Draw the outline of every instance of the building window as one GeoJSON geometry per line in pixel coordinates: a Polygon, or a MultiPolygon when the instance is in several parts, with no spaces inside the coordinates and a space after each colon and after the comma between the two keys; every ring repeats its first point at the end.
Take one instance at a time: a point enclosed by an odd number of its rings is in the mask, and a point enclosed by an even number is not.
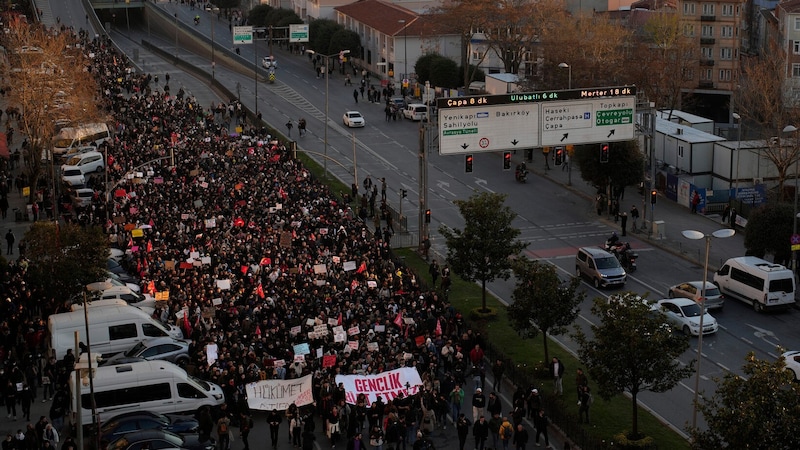
{"type": "Polygon", "coordinates": [[[722,7],[722,16],[733,16],[734,14],[734,5],[732,4],[723,4],[722,7]]]}
{"type": "Polygon", "coordinates": [[[702,6],[702,15],[705,16],[715,16],[715,7],[716,5],[712,3],[704,3],[702,6]]]}
{"type": "Polygon", "coordinates": [[[731,79],[731,74],[733,72],[729,69],[721,69],[719,72],[719,80],[722,81],[730,81],[731,79]]]}
{"type": "Polygon", "coordinates": [[[793,53],[796,55],[800,54],[800,41],[795,40],[794,42],[793,40],[793,53]]]}
{"type": "Polygon", "coordinates": [[[705,38],[712,38],[713,36],[713,26],[707,25],[703,25],[701,29],[701,36],[705,38]]]}
{"type": "Polygon", "coordinates": [[[711,47],[702,47],[701,50],[702,58],[705,59],[713,59],[713,48],[711,47]]]}
{"type": "Polygon", "coordinates": [[[713,78],[712,69],[701,70],[701,80],[712,80],[713,78]]]}
{"type": "Polygon", "coordinates": [[[679,145],[678,148],[678,156],[682,158],[683,156],[684,158],[684,147],[683,145],[679,145]]]}
{"type": "Polygon", "coordinates": [[[684,36],[689,37],[694,37],[695,35],[695,29],[694,24],[684,24],[684,36]]]}
{"type": "Polygon", "coordinates": [[[732,49],[730,48],[720,48],[720,59],[727,60],[731,60],[732,58],[732,49]]]}
{"type": "Polygon", "coordinates": [[[731,26],[722,26],[721,29],[721,37],[726,38],[732,38],[733,36],[733,27],[731,26]]]}
{"type": "Polygon", "coordinates": [[[683,14],[686,15],[694,15],[696,14],[695,3],[687,2],[683,4],[683,14]]]}
{"type": "Polygon", "coordinates": [[[800,30],[800,17],[795,17],[794,20],[794,30],[800,30]]]}
{"type": "Polygon", "coordinates": [[[692,69],[684,69],[683,72],[683,80],[687,81],[691,81],[694,80],[694,70],[692,69]]]}
{"type": "Polygon", "coordinates": [[[800,78],[800,64],[794,63],[792,65],[792,77],[795,78],[800,78]]]}

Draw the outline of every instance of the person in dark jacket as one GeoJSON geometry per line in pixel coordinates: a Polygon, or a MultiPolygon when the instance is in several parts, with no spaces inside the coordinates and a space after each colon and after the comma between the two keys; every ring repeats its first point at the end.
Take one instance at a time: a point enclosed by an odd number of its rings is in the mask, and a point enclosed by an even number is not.
{"type": "Polygon", "coordinates": [[[527,443],[529,439],[529,434],[525,428],[522,424],[518,424],[514,433],[513,440],[516,450],[524,450],[527,443]]]}
{"type": "Polygon", "coordinates": [[[275,408],[267,415],[267,422],[270,428],[270,436],[273,450],[277,449],[279,432],[279,428],[282,421],[282,416],[275,408]]]}
{"type": "Polygon", "coordinates": [[[475,450],[483,450],[487,439],[489,435],[489,423],[486,421],[485,416],[481,415],[478,420],[473,426],[473,434],[475,442],[475,450]]]}
{"type": "Polygon", "coordinates": [[[539,409],[533,420],[536,431],[535,441],[538,447],[539,440],[539,436],[542,435],[544,436],[545,447],[549,447],[549,443],[548,430],[549,420],[545,413],[543,409],[539,409]]]}
{"type": "Polygon", "coordinates": [[[465,445],[467,437],[468,436],[471,423],[465,416],[463,413],[461,415],[460,413],[456,422],[456,426],[459,443],[459,450],[464,450],[465,445]]]}

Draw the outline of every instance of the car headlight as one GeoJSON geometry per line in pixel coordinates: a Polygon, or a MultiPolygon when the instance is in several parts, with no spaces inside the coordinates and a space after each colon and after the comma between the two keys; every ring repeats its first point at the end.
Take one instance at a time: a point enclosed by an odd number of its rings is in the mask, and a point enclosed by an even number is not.
{"type": "Polygon", "coordinates": [[[215,399],[216,400],[220,400],[224,397],[223,396],[222,394],[213,394],[213,396],[215,399]]]}

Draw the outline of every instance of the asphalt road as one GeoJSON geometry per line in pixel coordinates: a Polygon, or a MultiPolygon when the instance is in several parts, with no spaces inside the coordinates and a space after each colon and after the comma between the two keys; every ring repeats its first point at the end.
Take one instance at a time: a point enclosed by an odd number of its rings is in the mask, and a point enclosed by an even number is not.
{"type": "MultiPolygon", "coordinates": [[[[507,204],[520,214],[514,225],[522,230],[521,239],[529,243],[528,256],[552,262],[566,274],[573,274],[575,247],[601,244],[614,228],[613,223],[598,218],[585,195],[576,195],[576,190],[587,192],[577,173],[573,173],[574,188],[564,188],[564,175],[554,172],[545,177],[533,172],[525,185],[514,182],[513,173],[502,170],[502,157],[495,154],[476,154],[473,174],[464,174],[463,157],[442,157],[434,150],[429,152],[429,207],[433,212],[432,233],[442,224],[460,228],[463,223],[452,200],[466,198],[478,191],[502,192],[508,195],[507,204]]],[[[389,200],[397,208],[399,200],[397,189],[407,189],[410,195],[403,202],[403,210],[410,214],[418,209],[418,124],[409,121],[385,122],[381,105],[353,101],[352,90],[338,73],[329,80],[329,109],[328,155],[343,164],[328,163],[329,171],[346,182],[352,180],[353,154],[355,146],[359,184],[368,173],[374,180],[386,176],[390,191],[389,200]],[[350,131],[340,124],[343,111],[357,108],[367,118],[367,127],[350,131]]],[[[793,325],[797,322],[798,310],[772,314],[755,314],[749,306],[730,300],[721,313],[713,313],[720,323],[720,332],[704,338],[700,391],[711,392],[716,388],[712,378],[721,376],[728,370],[739,373],[746,352],[754,351],[759,358],[777,358],[776,344],[789,349],[800,347],[800,331],[793,325]]],[[[298,142],[301,147],[323,154],[326,88],[324,79],[316,78],[306,55],[291,55],[275,46],[274,52],[279,64],[277,84],[259,83],[259,108],[267,121],[279,127],[290,119],[307,118],[309,134],[298,142]]],[[[698,259],[697,245],[690,243],[667,252],[652,245],[652,241],[630,237],[632,244],[640,252],[639,271],[632,275],[626,289],[655,298],[665,298],[667,287],[682,281],[702,279],[702,267],[686,260],[686,255],[698,259]]],[[[693,376],[667,394],[642,394],[641,402],[679,431],[691,418],[694,381],[693,376]]],[[[217,78],[230,86],[239,83],[242,101],[252,107],[255,97],[254,79],[216,67],[217,78]]],[[[217,42],[230,41],[227,21],[213,20],[208,12],[202,12],[200,25],[187,27],[210,37],[210,23],[214,24],[217,42]]],[[[143,39],[158,40],[146,28],[133,24],[130,30],[116,29],[131,39],[113,36],[127,50],[143,39]]],[[[713,265],[744,252],[738,239],[736,246],[731,243],[715,244],[713,265]]],[[[148,56],[141,56],[143,68],[153,73],[176,72],[168,62],[155,60],[148,56]]],[[[196,12],[183,5],[160,3],[171,15],[177,12],[181,21],[189,25],[196,12]]],[[[496,296],[510,301],[514,279],[506,283],[491,283],[490,288],[496,296]]],[[[584,327],[596,321],[590,313],[591,301],[587,300],[582,307],[579,323],[584,327]]],[[[193,84],[186,89],[199,96],[207,95],[200,81],[181,78],[182,82],[193,84]]],[[[433,234],[433,248],[440,256],[446,252],[443,239],[433,234]]],[[[253,62],[252,46],[241,46],[241,57],[244,62],[253,62]]],[[[692,347],[680,360],[686,362],[696,357],[696,338],[692,339],[692,347]]],[[[609,294],[614,291],[596,291],[586,284],[589,299],[609,294]]],[[[558,339],[572,352],[576,345],[567,335],[558,339]]],[[[174,48],[174,42],[167,35],[160,42],[163,49],[174,48]]],[[[210,68],[210,61],[194,57],[197,66],[210,68]]],[[[259,43],[258,55],[268,54],[266,43],[259,43]]],[[[417,231],[416,218],[409,219],[409,231],[417,231]]],[[[514,155],[514,164],[523,156],[514,155]]]]}

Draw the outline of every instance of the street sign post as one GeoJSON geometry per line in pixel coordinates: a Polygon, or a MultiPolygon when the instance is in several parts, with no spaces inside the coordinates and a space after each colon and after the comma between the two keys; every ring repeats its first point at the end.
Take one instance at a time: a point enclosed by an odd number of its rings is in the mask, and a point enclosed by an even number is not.
{"type": "Polygon", "coordinates": [[[289,24],[289,42],[293,43],[298,42],[309,42],[309,24],[289,24]]]}
{"type": "Polygon", "coordinates": [[[636,88],[632,86],[494,95],[442,98],[437,100],[439,124],[439,152],[443,155],[501,151],[553,146],[561,146],[630,140],[634,139],[635,96],[636,88]]]}
{"type": "Polygon", "coordinates": [[[234,26],[233,29],[233,45],[252,44],[253,42],[253,26],[234,26]]]}

